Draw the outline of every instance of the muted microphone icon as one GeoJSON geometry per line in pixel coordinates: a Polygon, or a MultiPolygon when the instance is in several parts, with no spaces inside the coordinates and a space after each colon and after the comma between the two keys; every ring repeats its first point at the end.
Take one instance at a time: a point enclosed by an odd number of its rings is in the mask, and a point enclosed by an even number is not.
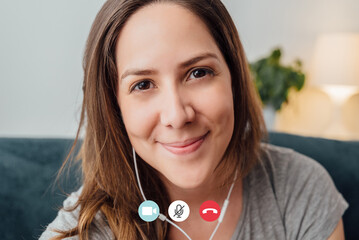
{"type": "Polygon", "coordinates": [[[185,207],[184,205],[182,206],[179,204],[178,203],[174,211],[174,213],[175,213],[173,217],[177,216],[177,218],[181,218],[181,214],[182,216],[184,212],[183,208],[185,207]]]}
{"type": "Polygon", "coordinates": [[[190,209],[187,203],[181,200],[177,200],[173,202],[172,202],[169,207],[168,210],[168,214],[171,219],[176,222],[181,222],[185,221],[188,217],[190,213],[190,209]]]}

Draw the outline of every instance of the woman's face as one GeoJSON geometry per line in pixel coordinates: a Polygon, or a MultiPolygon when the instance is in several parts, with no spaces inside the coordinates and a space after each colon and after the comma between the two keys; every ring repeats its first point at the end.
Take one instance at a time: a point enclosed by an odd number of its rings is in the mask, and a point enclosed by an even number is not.
{"type": "Polygon", "coordinates": [[[140,157],[150,165],[162,174],[161,178],[181,188],[192,189],[207,183],[214,177],[213,172],[220,161],[231,139],[234,127],[234,115],[230,71],[220,51],[205,24],[195,15],[183,7],[173,4],[155,4],[144,7],[131,16],[120,33],[116,48],[116,57],[119,80],[118,91],[118,101],[127,133],[133,146],[140,157]]]}

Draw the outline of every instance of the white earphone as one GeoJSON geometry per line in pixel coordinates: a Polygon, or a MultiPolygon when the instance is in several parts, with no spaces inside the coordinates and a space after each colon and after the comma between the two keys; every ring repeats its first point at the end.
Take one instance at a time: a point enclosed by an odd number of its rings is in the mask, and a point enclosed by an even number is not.
{"type": "MultiPolygon", "coordinates": [[[[216,226],[209,239],[210,240],[212,240],[215,234],[223,220],[224,217],[229,203],[229,199],[233,189],[235,181],[236,181],[237,175],[238,170],[236,170],[233,182],[229,190],[227,197],[224,202],[221,211],[220,215],[218,219],[218,222],[216,226]]],[[[135,169],[136,176],[139,187],[144,200],[146,201],[147,200],[142,189],[142,188],[139,177],[137,165],[136,153],[134,149],[135,148],[132,148],[133,152],[133,157],[135,169]]],[[[166,221],[175,227],[179,230],[190,240],[192,240],[191,239],[186,232],[170,220],[164,215],[161,212],[158,217],[161,221],[166,221]]]]}

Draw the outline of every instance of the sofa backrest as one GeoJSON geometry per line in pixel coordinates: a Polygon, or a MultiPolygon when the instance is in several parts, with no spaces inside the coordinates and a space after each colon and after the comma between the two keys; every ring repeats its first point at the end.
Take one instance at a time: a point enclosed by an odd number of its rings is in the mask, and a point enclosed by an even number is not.
{"type": "MultiPolygon", "coordinates": [[[[57,173],[71,146],[73,140],[69,139],[36,139],[14,138],[0,138],[0,214],[1,218],[0,231],[0,239],[10,240],[17,239],[38,239],[39,235],[44,231],[44,227],[56,217],[57,212],[66,196],[64,193],[54,186],[56,190],[52,192],[52,187],[57,173]]],[[[80,175],[75,173],[74,169],[70,172],[68,181],[62,184],[67,193],[76,189],[80,180],[80,175]]]]}

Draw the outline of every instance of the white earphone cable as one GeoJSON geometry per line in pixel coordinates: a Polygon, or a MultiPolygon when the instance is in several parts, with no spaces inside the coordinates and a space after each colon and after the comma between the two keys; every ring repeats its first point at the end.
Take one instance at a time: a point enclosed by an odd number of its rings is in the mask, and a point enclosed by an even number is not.
{"type": "Polygon", "coordinates": [[[145,196],[140,182],[138,170],[137,163],[136,154],[134,148],[132,148],[133,152],[133,155],[135,170],[137,180],[140,190],[140,191],[142,195],[144,200],[147,201],[146,197],[145,196]]]}
{"type": "Polygon", "coordinates": [[[231,195],[235,182],[237,178],[237,176],[238,170],[236,170],[233,182],[231,185],[230,189],[228,193],[227,197],[224,202],[222,208],[221,213],[218,219],[218,222],[216,226],[209,239],[210,240],[212,240],[215,234],[223,220],[225,214],[228,206],[229,204],[229,199],[231,195]]]}
{"type": "MultiPolygon", "coordinates": [[[[238,170],[236,170],[233,182],[228,193],[227,197],[224,202],[222,208],[221,213],[218,219],[218,222],[216,226],[209,239],[210,240],[212,240],[221,223],[222,222],[226,212],[229,203],[229,199],[233,189],[237,176],[237,174],[238,170]]],[[[133,156],[135,169],[136,176],[139,187],[144,200],[146,201],[147,200],[142,189],[141,183],[140,182],[137,164],[136,154],[134,148],[132,148],[133,152],[133,156]]],[[[159,219],[163,221],[166,221],[175,227],[179,230],[190,240],[192,240],[191,239],[186,232],[177,225],[170,220],[164,215],[161,213],[159,213],[159,219]]]]}
{"type": "Polygon", "coordinates": [[[175,227],[180,231],[190,240],[191,240],[191,239],[187,233],[177,225],[170,220],[164,215],[160,213],[160,217],[159,215],[160,220],[165,221],[166,221],[175,227]]]}

